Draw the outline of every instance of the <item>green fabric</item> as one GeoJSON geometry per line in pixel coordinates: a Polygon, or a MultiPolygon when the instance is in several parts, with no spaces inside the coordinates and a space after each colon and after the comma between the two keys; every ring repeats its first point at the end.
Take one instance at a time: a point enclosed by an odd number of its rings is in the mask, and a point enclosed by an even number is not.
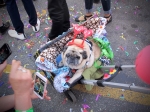
{"type": "MultiPolygon", "coordinates": [[[[84,78],[84,79],[88,80],[101,78],[103,75],[104,74],[100,72],[94,65],[93,63],[93,66],[85,70],[82,74],[84,78]]],[[[92,85],[85,85],[86,89],[86,90],[90,91],[93,87],[92,85]]],[[[100,61],[96,61],[97,66],[100,66],[101,64],[101,62],[100,61]]]]}
{"type": "MultiPolygon", "coordinates": [[[[89,80],[94,79],[98,79],[102,77],[103,75],[103,73],[99,70],[101,67],[101,61],[97,60],[96,60],[93,65],[93,66],[85,70],[82,74],[84,78],[84,79],[89,80]]],[[[99,57],[104,56],[112,60],[114,56],[113,52],[109,46],[110,46],[110,43],[108,42],[103,41],[102,39],[96,38],[88,37],[88,40],[94,40],[95,43],[100,47],[101,51],[101,56],[99,57]]],[[[91,85],[90,85],[85,84],[86,91],[87,90],[89,91],[92,90],[93,86],[91,85]]]]}
{"type": "Polygon", "coordinates": [[[33,107],[25,111],[17,110],[14,111],[17,112],[33,112],[33,107]]]}
{"type": "Polygon", "coordinates": [[[94,38],[94,40],[101,49],[101,56],[105,56],[110,59],[112,60],[114,56],[113,52],[109,46],[111,44],[108,42],[106,42],[99,38],[94,38]]]}
{"type": "Polygon", "coordinates": [[[98,69],[101,68],[101,64],[98,63],[101,61],[98,60],[96,61],[95,61],[93,66],[98,69]]]}

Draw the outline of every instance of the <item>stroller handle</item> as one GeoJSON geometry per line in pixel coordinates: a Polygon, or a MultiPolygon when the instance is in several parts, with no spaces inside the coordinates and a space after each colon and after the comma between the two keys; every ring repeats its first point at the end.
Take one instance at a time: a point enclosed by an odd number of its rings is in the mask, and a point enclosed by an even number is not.
{"type": "Polygon", "coordinates": [[[130,84],[117,83],[111,82],[107,82],[100,80],[96,81],[98,80],[83,80],[85,79],[81,80],[81,81],[82,84],[86,84],[96,86],[105,87],[105,86],[114,88],[118,88],[132,91],[139,92],[147,94],[150,94],[150,88],[143,87],[137,86],[136,87],[134,83],[130,84]]]}

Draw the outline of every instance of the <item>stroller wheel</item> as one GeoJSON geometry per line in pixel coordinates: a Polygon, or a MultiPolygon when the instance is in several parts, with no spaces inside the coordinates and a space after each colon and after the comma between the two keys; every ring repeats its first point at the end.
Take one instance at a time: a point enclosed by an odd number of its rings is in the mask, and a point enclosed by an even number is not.
{"type": "Polygon", "coordinates": [[[77,99],[76,98],[74,94],[71,90],[67,90],[65,91],[64,92],[65,96],[72,102],[76,102],[77,99]]]}

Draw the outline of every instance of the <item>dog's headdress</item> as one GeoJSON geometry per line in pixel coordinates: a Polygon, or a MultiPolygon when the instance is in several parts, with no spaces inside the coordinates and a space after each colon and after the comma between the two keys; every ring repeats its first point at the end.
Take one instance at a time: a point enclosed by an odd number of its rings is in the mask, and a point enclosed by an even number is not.
{"type": "Polygon", "coordinates": [[[67,46],[68,44],[68,46],[73,45],[75,45],[81,48],[84,48],[84,41],[85,41],[87,37],[92,36],[93,32],[93,30],[89,29],[86,28],[86,27],[74,24],[73,23],[74,32],[74,36],[72,40],[73,41],[68,42],[67,46]],[[83,39],[82,43],[75,43],[74,41],[79,33],[80,35],[82,32],[84,36],[83,39]]]}

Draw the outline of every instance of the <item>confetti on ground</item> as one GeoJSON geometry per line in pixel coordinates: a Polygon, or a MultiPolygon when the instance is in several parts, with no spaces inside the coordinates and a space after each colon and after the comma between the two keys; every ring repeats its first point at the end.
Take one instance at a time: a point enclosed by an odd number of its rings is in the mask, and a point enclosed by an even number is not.
{"type": "Polygon", "coordinates": [[[83,110],[83,112],[88,112],[85,107],[83,110]]]}
{"type": "Polygon", "coordinates": [[[124,92],[125,90],[126,89],[122,89],[120,90],[124,92]]]}
{"type": "Polygon", "coordinates": [[[0,36],[0,40],[3,39],[3,36],[0,36]]]}
{"type": "Polygon", "coordinates": [[[10,46],[14,47],[14,42],[10,43],[13,45],[10,46]]]}
{"type": "Polygon", "coordinates": [[[96,97],[96,101],[97,101],[100,95],[99,93],[96,97]]]}
{"type": "Polygon", "coordinates": [[[83,109],[81,107],[81,112],[83,112],[83,109]]]}
{"type": "Polygon", "coordinates": [[[86,108],[84,109],[89,108],[90,108],[89,105],[85,104],[82,104],[83,108],[86,108]]]}
{"type": "Polygon", "coordinates": [[[126,51],[125,50],[126,56],[129,56],[129,53],[126,51]]]}
{"type": "Polygon", "coordinates": [[[0,82],[0,86],[2,86],[4,83],[5,82],[0,82]]]}
{"type": "Polygon", "coordinates": [[[110,97],[110,94],[108,92],[107,96],[110,97]]]}
{"type": "Polygon", "coordinates": [[[31,57],[32,55],[33,54],[28,54],[28,57],[31,57]]]}
{"type": "Polygon", "coordinates": [[[72,112],[72,108],[70,108],[70,112],[72,112]]]}
{"type": "Polygon", "coordinates": [[[123,93],[120,97],[120,99],[124,100],[125,99],[123,93]]]}
{"type": "Polygon", "coordinates": [[[12,85],[8,86],[8,88],[13,88],[10,86],[12,85]]]}
{"type": "Polygon", "coordinates": [[[25,44],[28,49],[29,47],[29,49],[33,47],[34,46],[34,42],[30,41],[30,42],[25,44]]]}
{"type": "Polygon", "coordinates": [[[123,32],[122,35],[120,37],[124,39],[125,41],[126,39],[124,37],[123,32]]]}
{"type": "Polygon", "coordinates": [[[65,104],[68,99],[66,98],[65,98],[62,103],[63,104],[65,104]]]}
{"type": "Polygon", "coordinates": [[[136,47],[137,50],[140,50],[138,49],[140,48],[136,47]]]}
{"type": "Polygon", "coordinates": [[[28,65],[30,64],[25,64],[24,67],[25,69],[27,65],[28,65]]]}
{"type": "Polygon", "coordinates": [[[119,26],[116,26],[116,30],[120,29],[119,28],[119,26]]]}
{"type": "Polygon", "coordinates": [[[139,41],[134,41],[134,44],[137,44],[138,42],[139,41]]]}
{"type": "Polygon", "coordinates": [[[124,48],[121,46],[118,47],[123,51],[124,51],[124,48]]]}
{"type": "Polygon", "coordinates": [[[41,17],[46,16],[46,12],[47,14],[46,10],[42,10],[42,11],[41,15],[40,12],[37,12],[37,16],[40,18],[41,17]]]}
{"type": "Polygon", "coordinates": [[[17,58],[17,56],[16,56],[13,58],[17,58]]]}

